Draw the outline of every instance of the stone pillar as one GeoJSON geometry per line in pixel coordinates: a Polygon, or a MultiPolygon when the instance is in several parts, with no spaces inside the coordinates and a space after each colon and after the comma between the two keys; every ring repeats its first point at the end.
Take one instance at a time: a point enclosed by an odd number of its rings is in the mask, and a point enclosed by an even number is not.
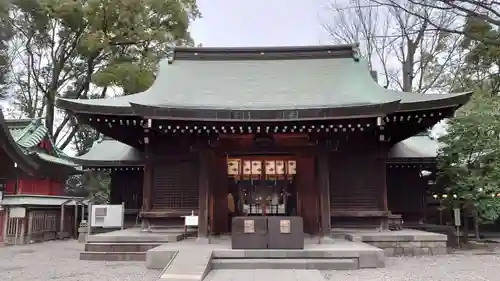
{"type": "Polygon", "coordinates": [[[331,217],[330,194],[330,182],[329,159],[330,155],[329,150],[327,146],[322,146],[319,150],[317,156],[317,171],[320,200],[320,220],[321,224],[320,239],[320,243],[328,244],[332,241],[331,234],[331,217]]]}
{"type": "Polygon", "coordinates": [[[81,221],[79,226],[78,229],[78,241],[79,243],[83,243],[86,242],[86,239],[88,235],[88,229],[89,227],[86,221],[81,221]]]}

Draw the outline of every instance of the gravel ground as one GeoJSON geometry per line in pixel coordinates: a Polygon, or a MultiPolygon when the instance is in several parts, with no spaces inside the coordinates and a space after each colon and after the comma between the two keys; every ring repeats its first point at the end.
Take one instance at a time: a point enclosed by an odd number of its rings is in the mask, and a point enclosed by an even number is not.
{"type": "MultiPolygon", "coordinates": [[[[144,262],[120,262],[80,261],[78,257],[84,246],[74,241],[57,241],[30,245],[0,248],[0,281],[16,280],[31,281],[47,281],[51,280],[72,281],[129,281],[155,281],[160,272],[145,269],[144,262]]],[[[321,272],[326,280],[333,281],[486,281],[500,281],[500,252],[479,252],[466,252],[450,255],[433,257],[397,258],[388,258],[386,262],[386,268],[365,270],[347,271],[327,271],[321,272]]],[[[244,272],[234,273],[238,275],[244,272]]],[[[277,280],[275,276],[272,280],[277,280]]]]}
{"type": "Polygon", "coordinates": [[[330,271],[322,272],[326,280],[335,281],[485,281],[500,281],[500,253],[478,253],[468,252],[458,254],[430,257],[414,257],[388,258],[386,261],[386,267],[382,269],[361,270],[353,271],[330,271]]]}
{"type": "Polygon", "coordinates": [[[115,262],[93,261],[79,261],[79,254],[83,249],[83,244],[80,244],[75,241],[56,241],[22,246],[16,246],[0,248],[0,280],[5,281],[15,280],[32,281],[47,281],[51,280],[70,281],[112,281],[116,280],[125,281],[151,281],[156,280],[160,272],[146,269],[143,262],[115,262]]]}

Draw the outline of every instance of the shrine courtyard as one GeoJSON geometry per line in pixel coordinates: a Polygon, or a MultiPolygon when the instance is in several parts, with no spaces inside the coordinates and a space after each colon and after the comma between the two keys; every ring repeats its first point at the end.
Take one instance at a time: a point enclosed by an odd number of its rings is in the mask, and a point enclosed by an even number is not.
{"type": "MultiPolygon", "coordinates": [[[[490,252],[475,250],[477,251],[457,252],[452,254],[439,256],[415,257],[387,258],[385,268],[377,269],[364,269],[352,271],[274,270],[214,270],[206,277],[205,281],[227,281],[236,280],[240,281],[255,280],[296,280],[367,281],[401,281],[442,281],[497,280],[500,273],[500,268],[498,264],[500,260],[500,250],[490,252]]],[[[57,241],[30,245],[6,247],[0,248],[0,280],[48,281],[52,280],[77,281],[110,281],[117,280],[150,281],[157,280],[161,273],[159,270],[147,270],[144,266],[144,262],[119,262],[83,261],[78,258],[84,246],[75,241],[57,241]]]]}

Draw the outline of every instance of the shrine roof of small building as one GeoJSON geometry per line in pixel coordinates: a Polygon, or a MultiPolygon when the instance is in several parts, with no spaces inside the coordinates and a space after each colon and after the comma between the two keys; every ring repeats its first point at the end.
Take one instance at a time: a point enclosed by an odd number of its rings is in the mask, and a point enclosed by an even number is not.
{"type": "Polygon", "coordinates": [[[372,77],[367,62],[359,57],[357,44],[347,45],[291,47],[221,48],[193,48],[179,47],[175,48],[172,57],[161,61],[155,82],[149,89],[141,93],[104,99],[57,99],[58,106],[77,114],[118,115],[142,116],[146,118],[215,121],[275,121],[335,119],[342,118],[380,116],[395,112],[457,107],[466,103],[470,97],[471,92],[451,94],[431,94],[405,93],[386,89],[378,85],[372,77]]]}
{"type": "Polygon", "coordinates": [[[130,167],[137,166],[143,166],[144,162],[144,154],[137,149],[121,142],[106,137],[95,141],[91,149],[86,153],[80,156],[73,157],[73,161],[85,167],[105,167],[126,166],[130,167]]]}
{"type": "Polygon", "coordinates": [[[421,135],[414,136],[400,142],[394,145],[389,152],[388,157],[391,162],[413,162],[411,161],[420,162],[435,162],[438,155],[439,149],[442,147],[439,141],[431,137],[427,134],[419,134],[421,135]]]}
{"type": "MultiPolygon", "coordinates": [[[[48,131],[40,118],[36,119],[5,119],[2,111],[0,109],[0,138],[1,148],[6,155],[11,159],[13,167],[19,166],[25,172],[32,175],[49,172],[47,168],[53,167],[59,170],[60,173],[78,173],[80,167],[72,161],[68,160],[63,152],[57,149],[48,133],[48,131]],[[48,140],[53,148],[49,151],[41,148],[40,145],[44,140],[48,140]]],[[[9,171],[2,171],[2,173],[9,173],[9,171]]],[[[4,167],[10,166],[6,164],[4,167]]]]}

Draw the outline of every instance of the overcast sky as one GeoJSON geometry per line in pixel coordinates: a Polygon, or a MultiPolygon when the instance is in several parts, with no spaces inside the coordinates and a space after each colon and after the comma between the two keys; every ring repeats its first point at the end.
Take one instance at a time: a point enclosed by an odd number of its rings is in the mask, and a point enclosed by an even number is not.
{"type": "Polygon", "coordinates": [[[268,46],[291,45],[313,45],[327,42],[327,37],[320,23],[319,17],[329,0],[253,0],[249,1],[239,0],[197,0],[203,17],[192,24],[191,31],[196,43],[200,43],[207,47],[232,46],[268,46]]]}

